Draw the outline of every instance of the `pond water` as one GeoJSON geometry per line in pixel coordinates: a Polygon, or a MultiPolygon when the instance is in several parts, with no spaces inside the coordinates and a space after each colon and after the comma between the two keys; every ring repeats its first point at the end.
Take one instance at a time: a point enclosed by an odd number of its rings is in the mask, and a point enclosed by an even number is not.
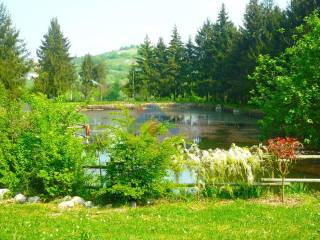
{"type": "MultiPolygon", "coordinates": [[[[170,134],[181,134],[187,139],[199,143],[200,147],[204,149],[221,147],[228,149],[232,143],[236,143],[241,146],[250,146],[259,143],[258,137],[259,131],[257,125],[257,119],[251,118],[241,113],[237,113],[217,112],[213,110],[181,109],[161,109],[155,106],[153,106],[143,109],[130,111],[131,116],[135,119],[134,123],[135,127],[150,119],[155,119],[170,124],[170,134]]],[[[105,126],[111,124],[116,112],[120,112],[121,111],[108,110],[106,111],[87,111],[86,113],[93,129],[97,129],[101,126],[105,126]]]]}
{"type": "MultiPolygon", "coordinates": [[[[157,106],[150,106],[145,108],[137,110],[130,110],[130,115],[135,119],[133,127],[137,127],[149,119],[156,119],[162,122],[170,124],[170,134],[182,134],[186,139],[198,143],[202,149],[217,148],[217,147],[227,149],[234,143],[240,146],[251,146],[259,143],[259,129],[257,123],[258,120],[250,117],[240,112],[221,112],[213,110],[193,109],[161,109],[157,106]]],[[[112,119],[123,112],[119,110],[105,110],[103,111],[86,111],[85,113],[89,120],[90,125],[92,126],[93,132],[100,131],[101,127],[112,124],[112,119]]],[[[290,174],[291,177],[320,177],[320,160],[304,160],[298,162],[290,174]]],[[[187,171],[180,176],[181,183],[192,183],[194,180],[194,175],[187,171]]],[[[100,161],[105,162],[106,156],[102,155],[100,161]]]]}

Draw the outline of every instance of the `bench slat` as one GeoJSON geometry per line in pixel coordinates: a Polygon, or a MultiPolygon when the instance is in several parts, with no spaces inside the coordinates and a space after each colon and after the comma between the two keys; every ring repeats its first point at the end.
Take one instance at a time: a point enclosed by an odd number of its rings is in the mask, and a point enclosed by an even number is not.
{"type": "MultiPolygon", "coordinates": [[[[296,178],[285,178],[285,180],[283,181],[287,182],[308,183],[320,183],[320,179],[308,179],[304,178],[300,179],[296,178]]],[[[261,181],[264,182],[280,182],[281,184],[282,180],[281,178],[261,178],[261,181]]]]}

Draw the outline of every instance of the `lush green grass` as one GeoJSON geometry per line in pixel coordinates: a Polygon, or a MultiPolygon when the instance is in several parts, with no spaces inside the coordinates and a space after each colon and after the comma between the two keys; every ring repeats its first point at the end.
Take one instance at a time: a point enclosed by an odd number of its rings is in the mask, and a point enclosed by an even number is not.
{"type": "Polygon", "coordinates": [[[276,206],[242,200],[218,202],[211,201],[182,203],[168,203],[158,204],[154,206],[134,209],[123,208],[115,209],[76,209],[68,211],[59,211],[55,205],[0,205],[0,239],[79,239],[201,239],[320,239],[320,201],[312,198],[296,205],[289,206],[281,205],[276,206]]]}

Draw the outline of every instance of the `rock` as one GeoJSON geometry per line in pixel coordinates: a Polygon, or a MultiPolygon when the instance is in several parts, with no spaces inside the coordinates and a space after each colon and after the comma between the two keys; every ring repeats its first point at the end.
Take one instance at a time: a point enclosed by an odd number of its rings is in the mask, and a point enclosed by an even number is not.
{"type": "Polygon", "coordinates": [[[27,200],[27,198],[22,194],[17,194],[14,198],[15,202],[18,203],[22,204],[26,202],[27,200]]]}
{"type": "Polygon", "coordinates": [[[58,206],[61,209],[72,208],[76,206],[77,205],[85,206],[85,207],[89,208],[93,207],[93,205],[91,201],[86,201],[82,198],[77,196],[72,197],[68,196],[65,196],[63,200],[58,206]]]}
{"type": "Polygon", "coordinates": [[[90,201],[86,201],[84,205],[84,206],[88,208],[92,208],[93,207],[93,203],[90,201]]]}
{"type": "Polygon", "coordinates": [[[61,200],[64,201],[69,201],[73,198],[70,196],[66,196],[61,200]]]}
{"type": "Polygon", "coordinates": [[[4,199],[10,194],[10,190],[8,189],[0,189],[0,200],[4,199]]]}
{"type": "Polygon", "coordinates": [[[29,197],[27,201],[29,202],[27,203],[39,203],[40,201],[40,197],[36,196],[32,197],[29,197]]]}
{"type": "Polygon", "coordinates": [[[80,197],[76,196],[74,197],[69,201],[75,202],[73,203],[77,205],[81,205],[85,206],[86,201],[80,197]]]}
{"type": "Polygon", "coordinates": [[[74,202],[70,200],[71,201],[64,201],[59,204],[58,207],[61,209],[73,208],[75,205],[75,203],[74,202]]]}
{"type": "Polygon", "coordinates": [[[189,187],[189,189],[188,187],[186,191],[187,193],[188,194],[195,195],[199,193],[200,193],[200,189],[197,187],[189,187]]]}

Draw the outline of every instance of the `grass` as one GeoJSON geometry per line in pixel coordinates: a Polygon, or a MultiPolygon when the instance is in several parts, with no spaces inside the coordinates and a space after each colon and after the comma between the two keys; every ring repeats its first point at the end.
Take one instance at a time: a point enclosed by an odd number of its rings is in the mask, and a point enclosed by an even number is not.
{"type": "Polygon", "coordinates": [[[320,239],[320,200],[310,197],[295,205],[273,205],[251,201],[238,200],[234,201],[209,201],[169,203],[165,203],[134,209],[125,208],[111,209],[75,209],[67,211],[61,211],[54,205],[49,204],[27,205],[0,205],[0,239],[69,239],[159,239],[232,239],[320,239]]]}
{"type": "MultiPolygon", "coordinates": [[[[127,77],[130,67],[134,60],[137,55],[137,46],[133,46],[125,49],[117,50],[108,52],[93,56],[92,57],[94,63],[98,63],[105,62],[107,69],[107,81],[110,85],[110,83],[119,82],[123,84],[127,82],[127,77]]],[[[75,65],[78,72],[80,71],[81,66],[84,56],[73,59],[75,65]]]]}

